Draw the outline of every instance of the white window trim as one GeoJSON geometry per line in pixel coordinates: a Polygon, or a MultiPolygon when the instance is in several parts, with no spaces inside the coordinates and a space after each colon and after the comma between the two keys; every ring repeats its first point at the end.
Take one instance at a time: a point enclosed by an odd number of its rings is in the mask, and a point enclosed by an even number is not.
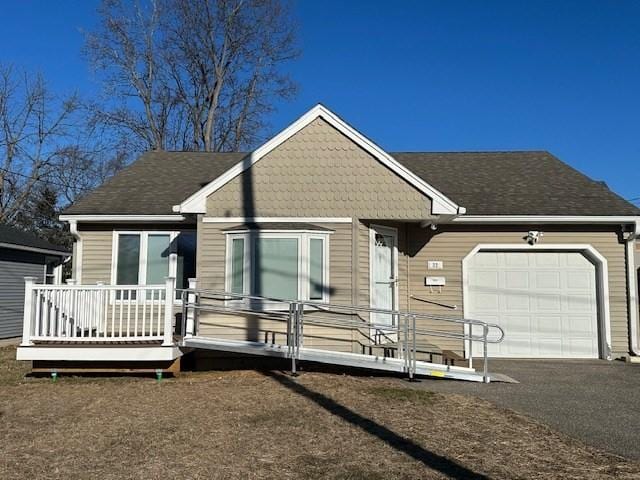
{"type": "MultiPolygon", "coordinates": [[[[329,242],[331,232],[283,230],[256,231],[252,233],[246,230],[225,232],[226,237],[225,258],[225,291],[231,292],[232,286],[232,240],[240,238],[244,239],[243,286],[243,293],[247,295],[251,294],[253,278],[255,274],[254,263],[252,255],[255,251],[255,245],[250,245],[251,241],[262,238],[289,238],[298,240],[298,299],[305,301],[321,303],[329,303],[330,297],[329,281],[330,277],[329,242]],[[322,299],[309,300],[310,292],[309,284],[310,278],[310,239],[318,239],[323,241],[323,292],[322,299]]],[[[275,303],[265,306],[269,309],[283,309],[284,304],[275,303]]]]}
{"type": "MultiPolygon", "coordinates": [[[[140,235],[140,249],[138,271],[138,285],[146,285],[148,239],[149,235],[168,235],[170,249],[175,239],[180,232],[173,231],[121,230],[113,230],[112,256],[111,285],[117,285],[117,278],[119,239],[120,235],[140,235]]],[[[168,276],[176,277],[177,269],[177,252],[171,251],[169,255],[169,261],[168,276]]]]}

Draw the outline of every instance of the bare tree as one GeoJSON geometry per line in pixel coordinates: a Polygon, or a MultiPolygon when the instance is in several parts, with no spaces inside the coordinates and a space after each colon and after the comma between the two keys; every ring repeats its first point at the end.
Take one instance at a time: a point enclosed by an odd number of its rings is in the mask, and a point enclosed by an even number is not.
{"type": "Polygon", "coordinates": [[[28,207],[38,187],[54,178],[59,170],[65,167],[63,152],[75,134],[74,127],[80,107],[77,97],[60,98],[50,93],[42,77],[38,75],[31,76],[12,67],[0,67],[0,223],[15,223],[28,207]]]}
{"type": "Polygon", "coordinates": [[[38,233],[54,241],[65,239],[61,225],[57,218],[60,209],[87,193],[127,163],[129,150],[126,143],[103,132],[88,128],[85,111],[76,94],[64,97],[51,93],[41,75],[33,75],[11,66],[0,66],[0,223],[9,223],[38,233]]]}
{"type": "Polygon", "coordinates": [[[160,17],[160,4],[155,1],[130,3],[117,0],[105,0],[99,11],[102,21],[100,29],[87,36],[86,50],[95,69],[105,72],[104,82],[107,101],[105,106],[93,105],[96,122],[112,127],[124,135],[134,135],[140,142],[143,149],[161,150],[167,147],[167,130],[174,102],[167,81],[166,70],[162,68],[160,17]]]}
{"type": "Polygon", "coordinates": [[[99,122],[136,136],[143,149],[187,149],[211,151],[238,150],[253,145],[264,133],[266,114],[272,111],[277,100],[289,97],[295,93],[295,84],[281,70],[284,64],[296,57],[295,28],[288,7],[280,0],[152,0],[130,3],[117,0],[105,0],[101,9],[102,24],[99,30],[88,36],[86,50],[94,66],[103,73],[108,100],[95,117],[99,122]]]}

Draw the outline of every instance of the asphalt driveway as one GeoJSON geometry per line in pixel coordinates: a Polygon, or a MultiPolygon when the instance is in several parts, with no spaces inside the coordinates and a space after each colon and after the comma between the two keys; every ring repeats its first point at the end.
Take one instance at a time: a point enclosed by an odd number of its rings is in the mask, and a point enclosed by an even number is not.
{"type": "Polygon", "coordinates": [[[548,360],[491,360],[490,371],[506,374],[519,381],[519,384],[493,383],[487,385],[445,380],[424,380],[410,385],[430,390],[475,395],[501,406],[521,412],[547,424],[553,428],[601,449],[640,461],[640,365],[600,360],[574,361],[548,360]]]}

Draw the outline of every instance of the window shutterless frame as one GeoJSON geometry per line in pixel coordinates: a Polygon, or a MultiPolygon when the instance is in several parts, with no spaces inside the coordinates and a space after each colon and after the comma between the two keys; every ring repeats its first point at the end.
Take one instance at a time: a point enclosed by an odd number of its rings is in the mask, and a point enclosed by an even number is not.
{"type": "MultiPolygon", "coordinates": [[[[311,289],[310,285],[311,277],[311,239],[322,241],[322,297],[313,300],[325,303],[329,301],[329,237],[331,232],[287,231],[256,231],[252,232],[243,231],[241,232],[226,232],[225,277],[225,291],[232,292],[233,286],[233,241],[242,238],[244,242],[243,259],[243,285],[241,294],[255,294],[255,277],[257,273],[256,244],[259,239],[296,239],[298,244],[298,266],[297,291],[298,299],[309,300],[311,289]]],[[[278,308],[278,305],[270,305],[271,308],[278,308]]]]}
{"type": "MultiPolygon", "coordinates": [[[[176,239],[182,233],[196,233],[192,230],[175,231],[155,230],[114,230],[112,238],[111,282],[112,286],[117,283],[119,244],[119,239],[120,235],[138,235],[140,239],[140,248],[138,270],[138,285],[142,286],[146,285],[148,244],[149,236],[160,235],[168,235],[170,252],[169,257],[168,276],[176,277],[177,273],[177,264],[178,256],[176,239]]],[[[178,298],[173,300],[177,303],[181,302],[178,298]]]]}

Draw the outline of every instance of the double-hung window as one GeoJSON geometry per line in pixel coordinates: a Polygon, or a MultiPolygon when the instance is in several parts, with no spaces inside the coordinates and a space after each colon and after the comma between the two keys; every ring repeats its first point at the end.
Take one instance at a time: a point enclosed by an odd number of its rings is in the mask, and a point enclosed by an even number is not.
{"type": "Polygon", "coordinates": [[[123,231],[114,231],[113,279],[117,285],[163,285],[166,277],[171,276],[176,277],[176,287],[179,289],[188,287],[188,278],[195,277],[195,232],[123,231]]]}
{"type": "Polygon", "coordinates": [[[322,302],[329,302],[328,273],[329,232],[321,231],[316,232],[306,231],[256,231],[227,231],[226,276],[226,291],[237,294],[250,294],[276,300],[308,300],[322,302]]]}

